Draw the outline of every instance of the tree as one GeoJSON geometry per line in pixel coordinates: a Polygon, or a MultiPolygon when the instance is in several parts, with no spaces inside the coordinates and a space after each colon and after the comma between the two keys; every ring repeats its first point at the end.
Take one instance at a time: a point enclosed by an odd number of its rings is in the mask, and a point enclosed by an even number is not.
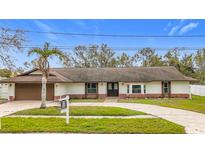
{"type": "Polygon", "coordinates": [[[186,54],[186,53],[182,56],[182,60],[181,58],[179,65],[180,63],[180,70],[184,75],[193,77],[195,72],[194,63],[194,61],[193,54],[186,54]]]}
{"type": "Polygon", "coordinates": [[[201,84],[205,84],[205,48],[203,49],[198,50],[194,58],[196,67],[196,78],[198,79],[201,84]]]}
{"type": "Polygon", "coordinates": [[[8,78],[12,76],[12,71],[7,69],[0,69],[0,77],[4,77],[8,78]]]}
{"type": "Polygon", "coordinates": [[[116,57],[115,56],[115,52],[105,44],[101,44],[100,46],[96,45],[92,45],[87,47],[85,46],[78,46],[74,49],[73,54],[72,58],[71,56],[72,64],[73,66],[78,67],[116,67],[117,65],[116,57]]]}
{"type": "Polygon", "coordinates": [[[123,52],[120,56],[117,56],[117,66],[120,67],[133,67],[136,60],[136,55],[132,56],[130,56],[127,54],[123,52]]]}
{"type": "Polygon", "coordinates": [[[177,48],[173,50],[169,50],[164,56],[165,62],[167,66],[173,66],[179,70],[180,72],[180,57],[179,59],[180,56],[179,51],[177,48]]]}
{"type": "Polygon", "coordinates": [[[156,54],[155,50],[151,48],[142,48],[144,49],[140,49],[136,54],[137,59],[138,59],[142,66],[146,67],[157,66],[163,66],[164,64],[163,60],[162,62],[162,57],[156,54]]]}
{"type": "Polygon", "coordinates": [[[57,48],[51,48],[49,43],[47,42],[43,45],[45,46],[41,49],[42,48],[33,48],[28,52],[28,56],[33,55],[37,55],[38,58],[35,61],[37,66],[40,71],[41,69],[42,75],[42,85],[41,100],[42,98],[41,108],[46,108],[46,85],[49,75],[49,71],[50,67],[49,60],[54,57],[56,57],[61,61],[66,61],[67,59],[66,55],[61,51],[57,48]]]}
{"type": "Polygon", "coordinates": [[[166,65],[170,66],[174,66],[177,69],[183,74],[187,76],[189,76],[194,77],[195,75],[194,59],[193,54],[188,54],[185,52],[184,54],[180,54],[180,49],[179,51],[176,47],[176,49],[168,51],[165,55],[165,57],[164,55],[166,65]]]}
{"type": "Polygon", "coordinates": [[[197,68],[198,69],[202,71],[205,71],[205,48],[198,50],[195,56],[195,61],[197,68]]]}
{"type": "Polygon", "coordinates": [[[10,31],[10,29],[0,28],[0,63],[4,64],[2,65],[4,66],[10,70],[13,70],[15,67],[14,63],[13,65],[14,60],[15,62],[14,57],[10,56],[12,55],[12,52],[19,51],[21,51],[22,46],[25,40],[24,37],[24,31],[20,30],[10,31]]]}
{"type": "Polygon", "coordinates": [[[76,67],[95,67],[93,66],[98,64],[94,64],[94,58],[96,58],[95,51],[96,53],[95,48],[96,50],[97,46],[88,47],[80,45],[76,47],[75,48],[73,52],[73,56],[71,57],[72,61],[72,64],[70,65],[74,65],[76,67]]]}
{"type": "Polygon", "coordinates": [[[115,52],[109,47],[105,44],[103,44],[99,47],[99,51],[97,53],[97,57],[98,67],[115,67],[117,66],[117,62],[115,56],[115,52]]]}

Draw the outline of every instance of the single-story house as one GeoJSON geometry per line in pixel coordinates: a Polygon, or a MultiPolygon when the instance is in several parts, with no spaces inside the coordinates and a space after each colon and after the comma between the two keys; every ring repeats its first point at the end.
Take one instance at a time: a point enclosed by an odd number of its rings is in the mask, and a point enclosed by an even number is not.
{"type": "MultiPolygon", "coordinates": [[[[128,98],[190,98],[190,82],[195,81],[195,79],[185,76],[181,73],[174,67],[131,67],[129,68],[50,68],[50,74],[48,78],[47,89],[47,100],[56,100],[67,95],[68,95],[72,98],[105,98],[111,96],[111,97],[128,98]]],[[[5,89],[7,89],[3,91],[8,91],[7,97],[10,101],[15,100],[41,100],[41,82],[42,76],[41,71],[37,69],[32,70],[14,77],[2,80],[0,82],[5,89]]]]}

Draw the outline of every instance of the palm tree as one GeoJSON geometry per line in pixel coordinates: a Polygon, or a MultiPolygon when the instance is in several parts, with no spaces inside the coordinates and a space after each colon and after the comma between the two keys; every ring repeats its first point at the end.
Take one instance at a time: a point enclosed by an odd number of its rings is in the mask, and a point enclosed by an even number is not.
{"type": "Polygon", "coordinates": [[[38,68],[42,73],[42,82],[41,99],[42,103],[40,108],[46,108],[46,86],[49,75],[49,71],[50,67],[49,63],[49,59],[53,57],[57,57],[58,59],[62,61],[66,60],[67,57],[65,53],[61,51],[57,48],[51,48],[49,43],[47,42],[46,41],[43,48],[33,48],[28,52],[28,56],[33,55],[37,55],[38,58],[35,61],[38,68]]]}

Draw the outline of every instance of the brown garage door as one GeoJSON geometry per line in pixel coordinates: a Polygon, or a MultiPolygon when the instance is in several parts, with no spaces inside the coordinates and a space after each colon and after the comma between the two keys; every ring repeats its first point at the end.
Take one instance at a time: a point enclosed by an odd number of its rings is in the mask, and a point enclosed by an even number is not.
{"type": "MultiPolygon", "coordinates": [[[[41,84],[15,84],[15,99],[18,100],[41,100],[41,84]]],[[[47,100],[53,100],[54,98],[54,84],[47,84],[47,100]]]]}

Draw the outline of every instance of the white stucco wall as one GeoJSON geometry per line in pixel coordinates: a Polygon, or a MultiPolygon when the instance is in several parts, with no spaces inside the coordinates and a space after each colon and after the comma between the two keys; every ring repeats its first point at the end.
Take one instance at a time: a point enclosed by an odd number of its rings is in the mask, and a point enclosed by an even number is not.
{"type": "Polygon", "coordinates": [[[145,83],[146,87],[146,93],[149,94],[161,94],[162,92],[161,81],[157,82],[149,82],[145,83]]]}
{"type": "Polygon", "coordinates": [[[128,94],[127,91],[127,85],[129,85],[129,94],[132,94],[132,85],[141,85],[141,94],[145,93],[144,92],[144,85],[143,87],[144,83],[140,82],[133,82],[127,83],[119,82],[119,94],[128,94]]]}
{"type": "Polygon", "coordinates": [[[8,84],[6,83],[2,83],[1,86],[1,92],[0,97],[3,98],[8,99],[8,84]]]}
{"type": "MultiPolygon", "coordinates": [[[[128,83],[124,83],[124,85],[123,86],[120,82],[119,85],[119,93],[122,94],[127,94],[127,86],[129,83],[130,87],[129,94],[132,94],[132,85],[141,85],[141,91],[142,95],[144,92],[144,88],[143,90],[144,86],[142,85],[146,85],[146,93],[149,94],[161,94],[162,92],[161,81],[157,81],[155,82],[148,82],[144,83],[136,82],[128,83]]],[[[190,92],[190,87],[189,82],[173,81],[175,82],[171,82],[171,93],[176,94],[189,94],[190,92]]]]}
{"type": "MultiPolygon", "coordinates": [[[[139,82],[132,82],[128,83],[124,82],[119,82],[119,94],[127,94],[127,86],[129,83],[129,94],[132,94],[132,85],[141,85],[141,94],[145,93],[144,92],[144,85],[146,85],[146,93],[149,94],[161,94],[162,92],[161,85],[161,81],[157,81],[155,82],[145,82],[147,83],[139,82]]],[[[85,83],[56,83],[55,86],[55,96],[58,96],[66,94],[85,94],[85,83]]],[[[188,94],[190,93],[190,89],[189,82],[185,82],[175,81],[173,82],[171,82],[171,92],[174,94],[188,94]]],[[[107,83],[105,82],[99,82],[98,85],[98,93],[101,94],[107,94],[107,83]]],[[[12,90],[9,90],[11,93],[12,95],[12,90]]],[[[13,93],[15,93],[14,91],[13,93]]]]}
{"type": "MultiPolygon", "coordinates": [[[[55,96],[58,96],[68,94],[85,94],[85,83],[56,83],[55,86],[55,96]]],[[[101,94],[106,94],[107,92],[107,83],[105,82],[99,82],[98,85],[98,93],[101,94]]]]}
{"type": "Polygon", "coordinates": [[[55,86],[54,90],[55,92],[55,96],[58,96],[68,94],[85,94],[85,83],[56,83],[55,86]]]}
{"type": "Polygon", "coordinates": [[[1,88],[0,97],[2,98],[9,99],[9,96],[13,96],[14,98],[15,94],[15,84],[13,83],[3,83],[1,84],[1,88]]]}
{"type": "Polygon", "coordinates": [[[122,85],[121,81],[119,84],[119,93],[122,94],[127,94],[127,85],[129,85],[129,94],[132,94],[132,85],[141,85],[141,94],[144,94],[144,85],[146,85],[146,93],[149,94],[161,94],[161,82],[147,82],[145,83],[141,82],[137,82],[125,83],[122,85]]]}
{"type": "Polygon", "coordinates": [[[14,83],[10,83],[8,87],[8,92],[9,96],[15,96],[15,84],[14,83]]]}
{"type": "Polygon", "coordinates": [[[98,85],[98,93],[101,94],[106,94],[107,92],[107,83],[105,82],[99,82],[98,85]]]}
{"type": "Polygon", "coordinates": [[[119,94],[127,94],[127,83],[121,82],[119,82],[119,94]]]}
{"type": "Polygon", "coordinates": [[[183,81],[175,81],[171,82],[171,93],[176,94],[189,94],[190,92],[190,87],[189,82],[184,82],[186,81],[181,82],[183,81]]]}

